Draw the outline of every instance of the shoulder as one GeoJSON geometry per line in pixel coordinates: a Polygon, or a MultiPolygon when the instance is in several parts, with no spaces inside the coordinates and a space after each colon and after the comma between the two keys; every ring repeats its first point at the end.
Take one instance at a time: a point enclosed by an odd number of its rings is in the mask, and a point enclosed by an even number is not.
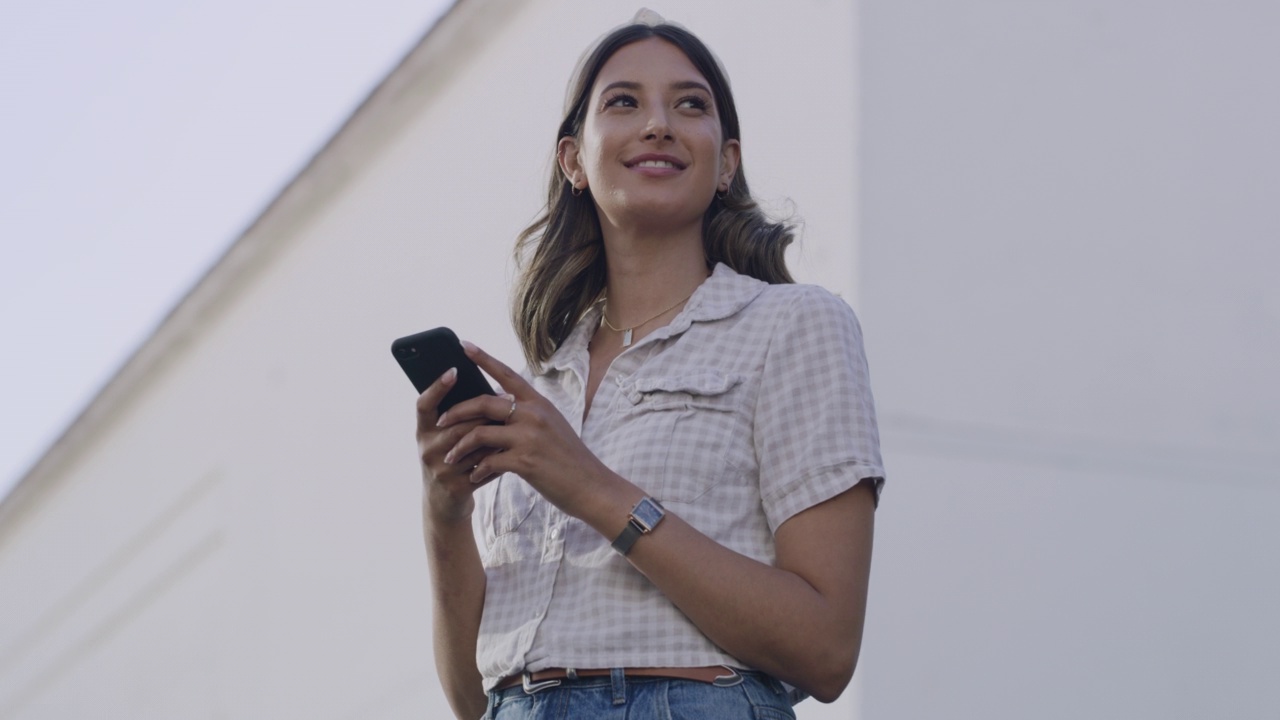
{"type": "Polygon", "coordinates": [[[809,284],[778,284],[767,286],[753,305],[759,305],[757,311],[774,315],[784,326],[826,326],[832,323],[856,327],[857,319],[850,305],[840,296],[821,286],[809,284]]]}
{"type": "Polygon", "coordinates": [[[818,285],[793,283],[770,284],[756,278],[737,273],[723,264],[716,267],[711,279],[695,297],[694,304],[688,312],[687,319],[696,322],[727,320],[729,326],[750,334],[754,343],[765,337],[804,337],[819,332],[832,332],[843,335],[859,333],[856,318],[848,303],[838,295],[818,285]]]}
{"type": "Polygon", "coordinates": [[[801,306],[824,306],[849,308],[848,303],[839,295],[819,285],[796,283],[766,285],[761,295],[761,299],[770,302],[801,306]]]}

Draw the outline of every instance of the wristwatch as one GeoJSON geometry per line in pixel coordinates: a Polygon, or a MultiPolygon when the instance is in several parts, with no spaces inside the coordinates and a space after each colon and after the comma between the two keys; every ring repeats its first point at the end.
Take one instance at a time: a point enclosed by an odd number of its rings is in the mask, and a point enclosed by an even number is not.
{"type": "Polygon", "coordinates": [[[613,542],[612,547],[623,555],[627,555],[634,544],[640,536],[650,533],[661,522],[665,515],[665,509],[657,500],[650,497],[645,497],[636,504],[629,515],[628,524],[613,542]]]}

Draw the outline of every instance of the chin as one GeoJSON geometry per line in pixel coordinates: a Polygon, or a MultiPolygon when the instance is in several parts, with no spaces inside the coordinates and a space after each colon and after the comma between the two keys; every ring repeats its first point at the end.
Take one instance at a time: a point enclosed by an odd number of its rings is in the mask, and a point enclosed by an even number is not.
{"type": "Polygon", "coordinates": [[[662,197],[626,197],[623,204],[615,216],[626,221],[623,224],[651,225],[655,224],[679,227],[691,223],[700,223],[710,203],[710,199],[704,204],[693,202],[689,196],[674,197],[666,195],[662,197]]]}
{"type": "Polygon", "coordinates": [[[628,207],[622,217],[625,221],[619,225],[676,230],[690,225],[701,224],[705,208],[701,209],[691,208],[686,204],[675,205],[661,204],[648,204],[644,205],[628,207]]]}

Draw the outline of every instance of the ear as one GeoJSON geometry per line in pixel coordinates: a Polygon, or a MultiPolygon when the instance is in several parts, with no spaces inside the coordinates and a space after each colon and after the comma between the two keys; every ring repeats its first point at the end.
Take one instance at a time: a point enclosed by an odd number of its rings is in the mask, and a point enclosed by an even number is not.
{"type": "Polygon", "coordinates": [[[729,188],[740,164],[740,142],[735,139],[730,139],[723,144],[721,152],[721,165],[718,191],[724,191],[729,188]]]}
{"type": "Polygon", "coordinates": [[[559,141],[557,149],[557,160],[562,173],[574,188],[586,189],[586,177],[580,160],[578,140],[573,137],[564,137],[559,141]]]}

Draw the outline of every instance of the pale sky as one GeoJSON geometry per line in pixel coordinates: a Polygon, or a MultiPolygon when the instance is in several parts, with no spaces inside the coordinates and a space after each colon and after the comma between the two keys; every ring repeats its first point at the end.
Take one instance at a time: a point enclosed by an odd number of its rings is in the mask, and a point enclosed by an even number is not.
{"type": "Polygon", "coordinates": [[[0,497],[18,481],[188,290],[433,23],[453,0],[365,0],[359,3],[282,0],[172,2],[121,0],[110,3],[4,3],[0,8],[0,243],[0,497]]]}

